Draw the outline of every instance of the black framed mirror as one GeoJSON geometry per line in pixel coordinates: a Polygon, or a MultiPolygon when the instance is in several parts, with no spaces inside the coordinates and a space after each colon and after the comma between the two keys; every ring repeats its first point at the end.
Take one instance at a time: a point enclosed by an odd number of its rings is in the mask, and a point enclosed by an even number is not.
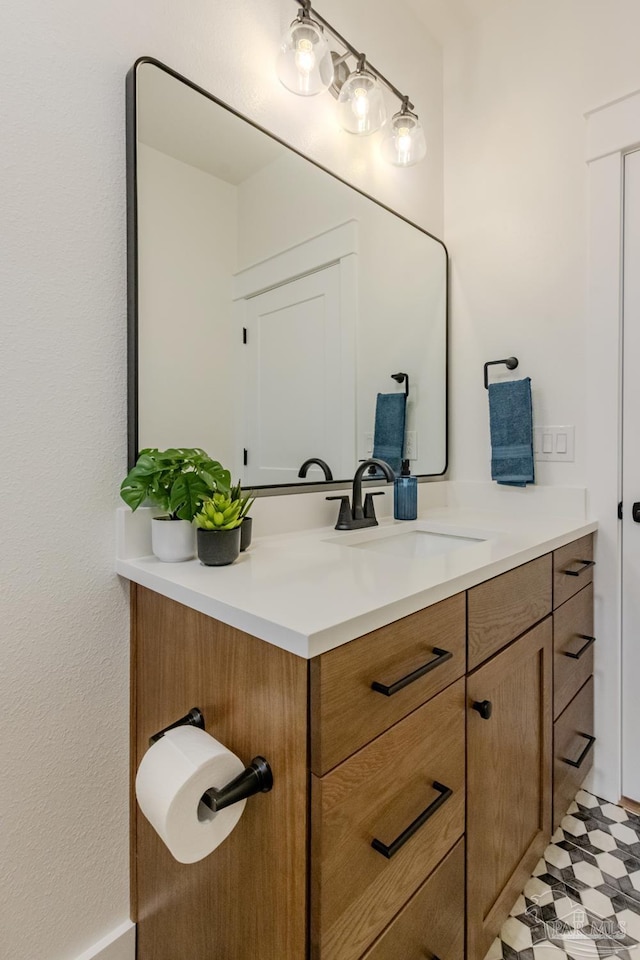
{"type": "Polygon", "coordinates": [[[315,163],[152,57],[139,59],[127,77],[128,299],[129,347],[129,462],[145,447],[200,446],[225,465],[246,488],[299,487],[324,481],[324,474],[313,464],[303,481],[298,476],[301,464],[311,457],[327,462],[335,483],[351,479],[359,461],[375,453],[398,467],[398,457],[410,459],[412,473],[424,477],[442,476],[447,468],[448,254],[440,240],[315,163]]]}

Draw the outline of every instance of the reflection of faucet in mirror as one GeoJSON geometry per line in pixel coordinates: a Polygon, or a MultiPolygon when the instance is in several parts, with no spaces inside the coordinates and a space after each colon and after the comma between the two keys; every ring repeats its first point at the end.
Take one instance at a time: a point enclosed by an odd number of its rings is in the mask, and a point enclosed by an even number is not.
{"type": "Polygon", "coordinates": [[[335,529],[342,530],[353,530],[378,525],[373,502],[373,496],[385,495],[382,491],[366,493],[364,507],[362,503],[362,479],[365,472],[372,466],[379,468],[384,474],[387,482],[393,483],[395,479],[393,471],[386,461],[374,458],[363,461],[359,466],[354,474],[352,501],[350,506],[348,496],[332,496],[325,499],[330,500],[341,500],[338,519],[335,529]]]}
{"type": "Polygon", "coordinates": [[[327,463],[322,459],[313,457],[308,459],[302,464],[298,473],[298,478],[306,478],[309,467],[314,464],[319,466],[324,473],[326,482],[330,482],[333,481],[333,475],[331,470],[327,463]]]}

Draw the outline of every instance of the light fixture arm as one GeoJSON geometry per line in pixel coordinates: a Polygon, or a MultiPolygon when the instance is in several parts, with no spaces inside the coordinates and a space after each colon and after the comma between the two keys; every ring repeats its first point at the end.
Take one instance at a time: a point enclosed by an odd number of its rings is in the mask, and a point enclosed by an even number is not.
{"type": "Polygon", "coordinates": [[[294,0],[300,7],[297,18],[312,17],[336,40],[348,51],[334,62],[343,62],[350,54],[356,59],[359,71],[365,67],[402,103],[402,111],[413,110],[414,106],[407,95],[405,95],[382,74],[370,61],[366,60],[365,55],[361,53],[351,44],[311,6],[311,0],[294,0]]]}

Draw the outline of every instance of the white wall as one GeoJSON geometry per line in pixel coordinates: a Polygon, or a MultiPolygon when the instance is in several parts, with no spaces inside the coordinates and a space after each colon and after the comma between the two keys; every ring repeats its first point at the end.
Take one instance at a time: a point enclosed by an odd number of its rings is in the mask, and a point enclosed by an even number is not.
{"type": "Polygon", "coordinates": [[[138,147],[139,355],[139,447],[203,447],[215,459],[228,466],[235,461],[234,422],[229,401],[234,392],[235,367],[224,359],[232,355],[232,303],[231,278],[236,269],[237,189],[232,185],[140,142],[138,147]]]}
{"type": "Polygon", "coordinates": [[[485,480],[490,476],[488,417],[482,381],[482,363],[514,354],[520,358],[519,376],[532,376],[534,415],[539,424],[576,424],[576,462],[537,464],[538,481],[564,484],[585,483],[585,393],[598,387],[585,379],[585,327],[587,179],[585,160],[585,111],[640,87],[640,62],[636,43],[640,30],[640,7],[635,0],[517,0],[504,0],[489,7],[489,14],[445,45],[445,152],[446,240],[452,253],[452,473],[456,480],[485,480]]]}
{"type": "Polygon", "coordinates": [[[365,146],[337,133],[330,98],[309,104],[288,94],[273,76],[273,60],[278,37],[296,9],[289,0],[194,0],[187,5],[147,0],[62,0],[54,5],[35,0],[9,0],[0,6],[0,34],[3,38],[3,88],[0,100],[3,248],[0,259],[5,337],[0,356],[2,395],[3,504],[0,591],[2,598],[2,660],[0,700],[4,704],[1,783],[3,894],[2,953],[13,960],[72,960],[125,921],[128,913],[127,799],[128,789],[128,589],[113,576],[113,510],[126,464],[125,385],[125,255],[124,74],[137,56],[157,56],[377,197],[439,234],[442,226],[440,50],[414,19],[404,20],[382,0],[323,0],[321,11],[366,50],[382,70],[412,94],[427,124],[432,149],[427,167],[404,171],[379,166],[365,146]]]}
{"type": "MultiPolygon", "coordinates": [[[[576,424],[576,462],[536,464],[539,482],[606,487],[612,464],[604,462],[617,422],[605,423],[602,448],[587,449],[586,410],[595,404],[604,384],[587,370],[587,251],[589,215],[585,112],[640,88],[640,61],[636,44],[640,31],[640,7],[635,0],[531,0],[515,3],[497,0],[474,26],[453,34],[445,48],[445,237],[453,256],[452,323],[452,472],[455,480],[483,480],[489,478],[489,432],[481,365],[487,360],[516,354],[522,362],[516,375],[531,375],[534,394],[534,418],[541,424],[576,424]]],[[[617,626],[616,563],[616,489],[606,503],[600,502],[595,518],[601,521],[597,557],[602,572],[596,578],[595,730],[598,741],[592,786],[601,795],[617,802],[620,795],[620,644],[617,626]]],[[[612,316],[612,338],[616,337],[617,316],[612,316]]]]}

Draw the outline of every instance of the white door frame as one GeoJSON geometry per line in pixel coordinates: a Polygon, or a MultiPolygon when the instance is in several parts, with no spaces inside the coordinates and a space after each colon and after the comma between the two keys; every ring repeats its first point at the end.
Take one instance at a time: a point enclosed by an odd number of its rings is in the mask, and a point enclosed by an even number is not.
{"type": "Polygon", "coordinates": [[[621,797],[622,737],[621,525],[617,518],[617,504],[621,497],[621,436],[622,430],[621,375],[624,182],[624,155],[640,145],[640,90],[586,114],[589,206],[586,362],[586,464],[590,515],[599,522],[596,544],[597,576],[595,602],[595,633],[599,640],[595,648],[595,718],[598,741],[597,760],[588,785],[597,795],[616,802],[621,797]]]}

